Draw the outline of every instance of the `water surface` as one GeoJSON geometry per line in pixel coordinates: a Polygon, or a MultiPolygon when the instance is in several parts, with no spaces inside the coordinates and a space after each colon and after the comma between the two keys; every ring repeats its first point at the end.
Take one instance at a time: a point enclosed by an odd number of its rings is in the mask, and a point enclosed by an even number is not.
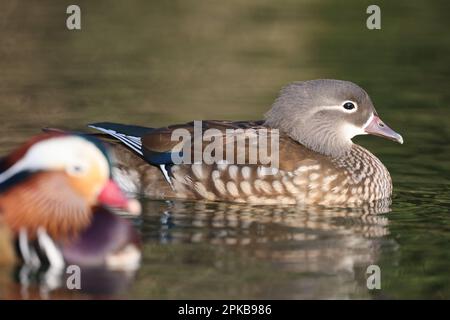
{"type": "MultiPolygon", "coordinates": [[[[152,126],[159,126],[196,119],[260,119],[272,102],[279,88],[290,81],[320,78],[333,78],[355,81],[369,92],[380,116],[405,138],[403,146],[375,137],[362,137],[354,139],[379,157],[390,171],[394,182],[394,195],[389,209],[383,203],[376,209],[350,209],[246,206],[222,203],[143,200],[144,214],[134,222],[144,238],[144,257],[142,266],[136,275],[108,278],[111,285],[100,293],[91,287],[79,292],[55,291],[47,297],[197,298],[450,298],[450,187],[449,64],[450,50],[448,2],[378,1],[382,11],[382,30],[370,31],[365,28],[366,10],[371,1],[332,2],[328,1],[229,1],[225,2],[169,1],[95,1],[78,1],[83,12],[82,31],[70,32],[65,29],[65,4],[52,1],[7,1],[3,3],[0,22],[0,151],[5,154],[17,144],[46,126],[81,128],[88,122],[115,121],[152,126]],[[382,274],[381,290],[368,290],[366,286],[366,268],[373,264],[380,266],[382,274]]],[[[12,270],[0,270],[0,297],[41,297],[39,291],[23,296],[12,270]]]]}

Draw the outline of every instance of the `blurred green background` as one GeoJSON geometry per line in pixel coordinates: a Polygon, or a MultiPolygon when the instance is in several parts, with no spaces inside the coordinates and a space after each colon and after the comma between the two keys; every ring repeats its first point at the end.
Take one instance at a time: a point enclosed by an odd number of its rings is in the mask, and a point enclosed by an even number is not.
{"type": "MultiPolygon", "coordinates": [[[[81,128],[88,122],[115,121],[152,126],[159,126],[196,119],[261,119],[282,86],[292,81],[319,78],[346,79],[361,85],[370,94],[379,114],[390,126],[403,135],[406,143],[402,146],[373,137],[363,137],[355,139],[379,156],[391,172],[396,189],[389,219],[389,236],[383,236],[376,260],[382,267],[385,281],[381,294],[368,293],[361,281],[344,289],[331,297],[450,298],[449,208],[450,156],[449,138],[450,58],[450,2],[444,0],[422,1],[377,1],[281,0],[220,1],[198,0],[158,1],[24,1],[2,0],[0,14],[0,150],[3,154],[44,126],[81,128]],[[82,31],[68,31],[65,26],[67,6],[76,3],[82,8],[82,31]],[[371,3],[381,6],[382,30],[366,29],[366,9],[371,3]]],[[[149,260],[142,269],[141,281],[130,295],[134,297],[270,297],[269,287],[279,293],[285,283],[310,281],[308,286],[288,286],[282,297],[326,297],[327,288],[319,276],[320,268],[310,274],[277,273],[279,261],[275,258],[261,258],[251,262],[244,279],[238,277],[239,264],[246,262],[248,252],[237,246],[229,250],[206,239],[199,250],[204,253],[232,250],[225,255],[235,262],[225,283],[220,282],[223,269],[216,267],[207,268],[211,278],[195,277],[205,273],[205,261],[200,259],[188,276],[181,272],[189,264],[174,257],[190,256],[195,247],[164,246],[148,223],[157,224],[164,209],[149,210],[143,224],[152,230],[148,235],[149,260]],[[261,272],[280,276],[265,281],[261,272]],[[156,289],[147,283],[154,278],[157,264],[156,289]],[[252,290],[239,290],[237,283],[250,286],[252,290]],[[175,279],[176,287],[167,286],[166,279],[175,279]],[[176,256],[169,253],[180,249],[176,256]],[[176,289],[182,286],[184,295],[176,289]],[[313,290],[320,284],[321,291],[313,290]]],[[[272,221],[268,227],[282,233],[289,223],[272,221]]],[[[208,266],[216,264],[222,256],[208,255],[208,266]]],[[[258,215],[253,215],[254,223],[265,225],[258,215]]],[[[198,232],[210,232],[211,226],[202,226],[198,232]]],[[[295,242],[297,250],[304,249],[302,240],[295,242]]],[[[325,244],[317,242],[319,252],[325,244]]],[[[264,247],[257,250],[276,250],[264,247]]],[[[305,263],[300,256],[297,263],[305,263]]]]}

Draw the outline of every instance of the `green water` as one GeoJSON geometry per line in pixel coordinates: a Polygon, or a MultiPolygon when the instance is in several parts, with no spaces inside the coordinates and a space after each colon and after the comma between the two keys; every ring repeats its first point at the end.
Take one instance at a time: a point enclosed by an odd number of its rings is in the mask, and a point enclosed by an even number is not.
{"type": "MultiPolygon", "coordinates": [[[[44,126],[81,128],[88,122],[111,121],[157,126],[197,119],[259,119],[269,107],[279,88],[290,81],[323,78],[345,79],[358,83],[368,91],[382,119],[405,137],[405,145],[367,136],[354,139],[379,157],[390,171],[394,182],[394,195],[390,209],[372,212],[325,208],[257,207],[218,203],[165,202],[143,199],[144,215],[134,223],[144,238],[144,259],[135,279],[106,296],[132,298],[450,298],[450,151],[449,100],[450,68],[449,1],[378,1],[382,14],[382,30],[370,31],[365,27],[366,9],[371,1],[244,1],[178,1],[77,1],[82,10],[82,30],[73,32],[65,30],[65,1],[3,1],[0,16],[0,152],[5,153],[44,126]],[[373,263],[381,268],[381,290],[368,290],[366,286],[366,268],[373,263]]],[[[11,283],[15,281],[3,270],[0,278],[11,283]]]]}

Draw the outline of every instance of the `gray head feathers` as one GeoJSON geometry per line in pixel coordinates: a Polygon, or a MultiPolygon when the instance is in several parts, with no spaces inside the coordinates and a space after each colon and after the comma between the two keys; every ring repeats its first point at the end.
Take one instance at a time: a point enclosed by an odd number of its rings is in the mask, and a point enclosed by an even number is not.
{"type": "Polygon", "coordinates": [[[358,134],[364,134],[363,128],[371,116],[376,113],[369,96],[363,89],[351,82],[338,80],[321,79],[308,81],[292,83],[283,88],[271,108],[265,115],[266,125],[278,129],[309,148],[322,154],[337,157],[342,155],[349,151],[352,145],[351,138],[358,134]],[[348,110],[342,106],[347,102],[351,102],[355,106],[352,110],[348,110]]]}

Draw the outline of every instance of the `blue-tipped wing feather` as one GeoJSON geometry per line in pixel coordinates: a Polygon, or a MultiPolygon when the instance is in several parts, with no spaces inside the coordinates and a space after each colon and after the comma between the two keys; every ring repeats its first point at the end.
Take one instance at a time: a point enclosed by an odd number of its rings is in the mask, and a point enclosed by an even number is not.
{"type": "Polygon", "coordinates": [[[141,139],[144,135],[152,133],[155,129],[151,128],[131,125],[127,125],[105,122],[100,123],[93,123],[88,126],[102,132],[115,138],[123,143],[142,157],[151,164],[158,166],[163,165],[169,165],[173,164],[172,159],[172,152],[161,152],[150,150],[143,148],[141,139]]]}

